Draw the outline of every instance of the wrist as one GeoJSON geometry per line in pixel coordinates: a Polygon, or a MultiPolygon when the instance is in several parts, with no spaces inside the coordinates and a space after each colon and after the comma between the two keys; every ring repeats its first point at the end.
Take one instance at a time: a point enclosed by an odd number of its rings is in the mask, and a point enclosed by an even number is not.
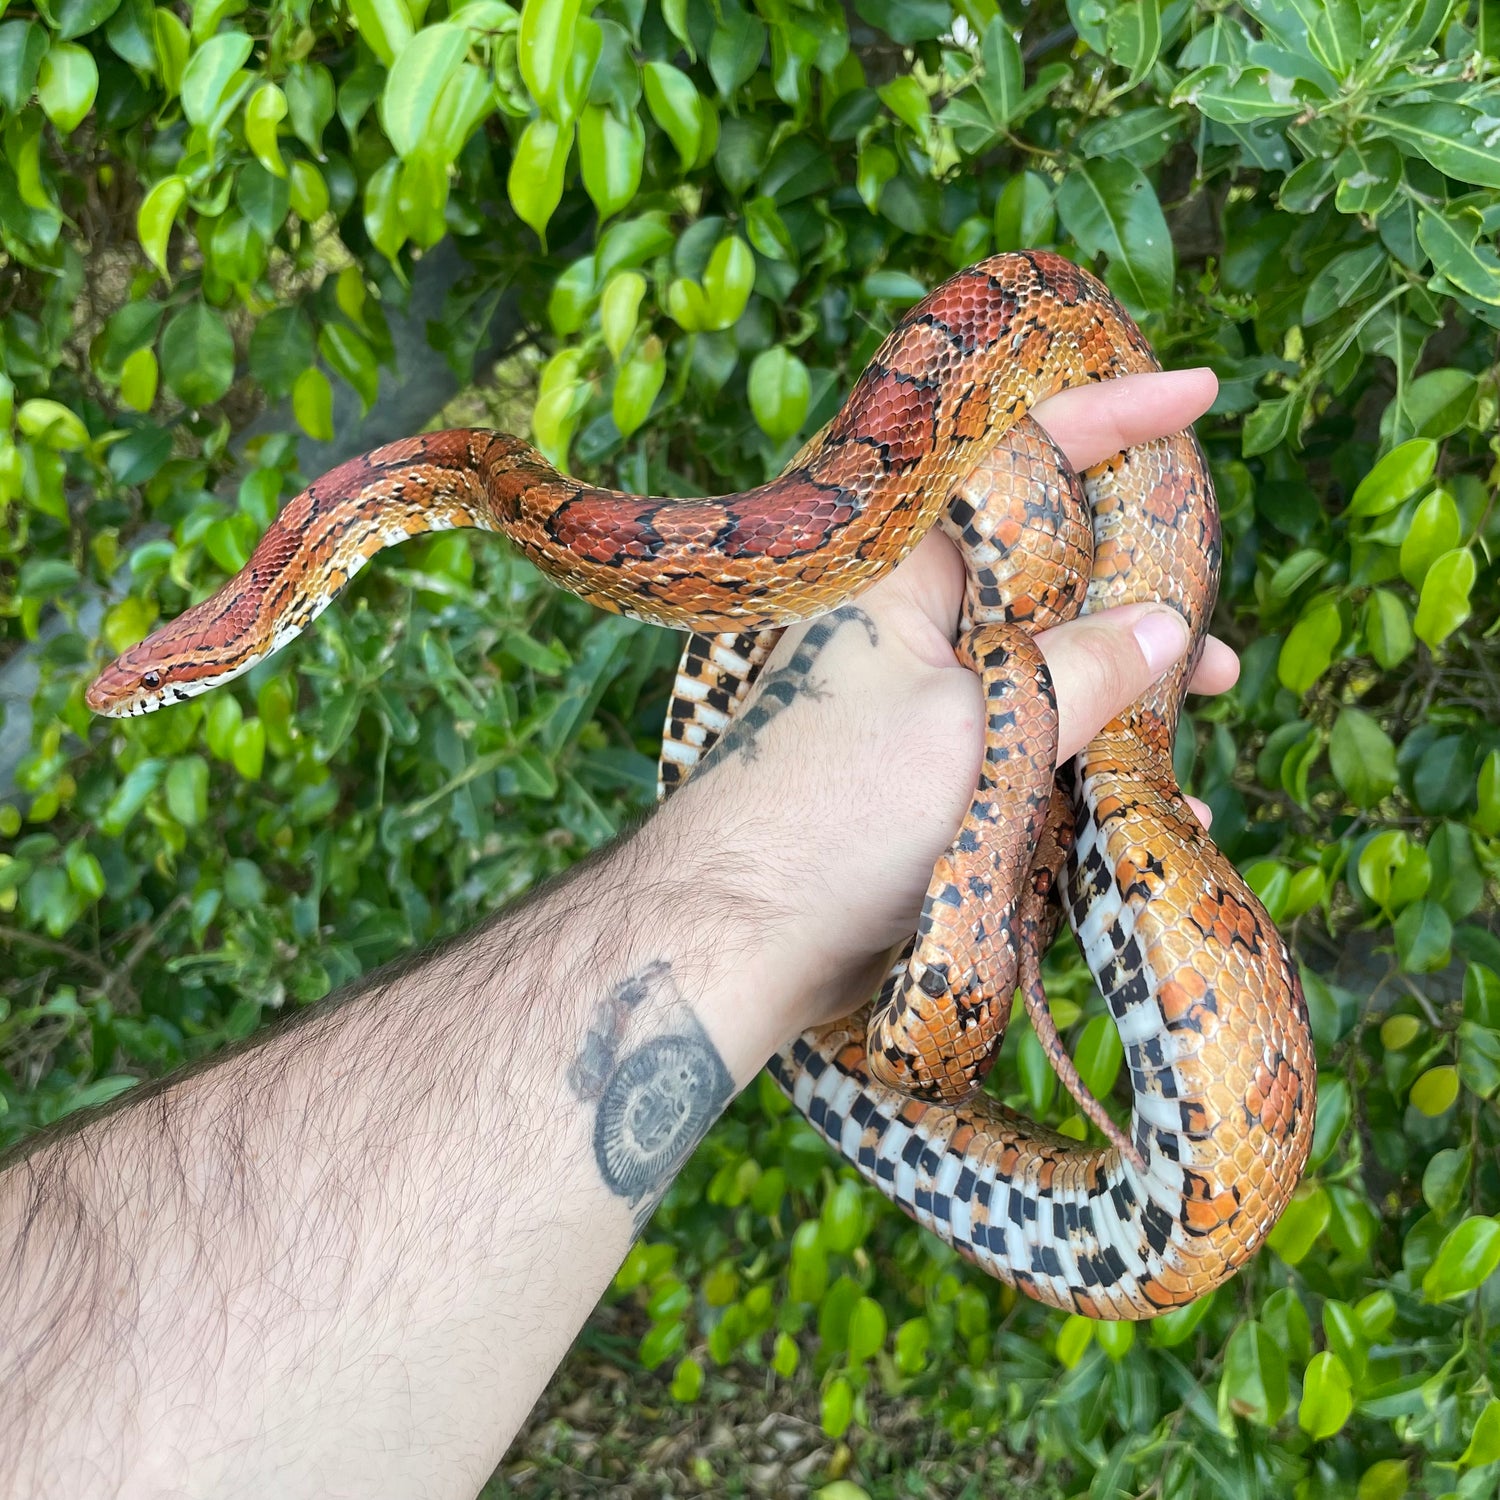
{"type": "Polygon", "coordinates": [[[676,793],[628,842],[621,871],[635,892],[655,891],[631,921],[633,962],[668,961],[739,1087],[749,1083],[770,1056],[804,1026],[819,993],[838,981],[839,961],[809,912],[800,858],[734,791],[735,776],[714,777],[676,793]]]}

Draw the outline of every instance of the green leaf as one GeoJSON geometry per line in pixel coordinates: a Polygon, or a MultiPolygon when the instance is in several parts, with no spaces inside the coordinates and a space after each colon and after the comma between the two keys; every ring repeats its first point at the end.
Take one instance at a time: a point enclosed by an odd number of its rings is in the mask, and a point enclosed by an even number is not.
{"type": "Polygon", "coordinates": [[[109,838],[118,838],[134,819],[147,800],[159,785],[167,769],[166,761],[159,758],[148,758],[137,763],[126,776],[114,793],[99,820],[99,831],[109,838]]]}
{"type": "Polygon", "coordinates": [[[1393,443],[1411,436],[1442,439],[1470,424],[1481,388],[1478,378],[1467,370],[1445,368],[1426,371],[1391,398],[1381,418],[1381,441],[1393,443]]]}
{"type": "Polygon", "coordinates": [[[307,435],[317,441],[329,442],[334,439],[332,389],[327,377],[316,366],[305,369],[296,379],[292,389],[293,412],[298,424],[307,435]]]}
{"type": "Polygon", "coordinates": [[[1464,1220],[1443,1239],[1435,1258],[1423,1277],[1422,1290],[1427,1301],[1437,1302],[1464,1295],[1477,1289],[1500,1264],[1500,1221],[1485,1216],[1472,1216],[1464,1220]]]}
{"type": "Polygon", "coordinates": [[[245,108],[245,132],[247,142],[263,167],[278,178],[286,177],[287,169],[279,147],[277,128],[288,112],[287,96],[276,83],[264,82],[250,97],[245,108]]]}
{"type": "Polygon", "coordinates": [[[71,451],[86,447],[89,441],[89,432],[82,420],[68,407],[54,400],[38,397],[25,401],[16,413],[16,426],[22,434],[38,443],[58,451],[71,451]]]}
{"type": "Polygon", "coordinates": [[[642,77],[647,104],[656,123],[668,136],[677,150],[684,170],[695,165],[702,140],[702,112],[699,96],[691,78],[669,63],[652,60],[643,66],[642,77]]]}
{"type": "Polygon", "coordinates": [[[212,36],[189,57],[181,79],[181,96],[184,115],[192,124],[204,126],[212,121],[238,73],[250,56],[253,40],[243,32],[231,31],[212,36]]]}
{"type": "Polygon", "coordinates": [[[640,304],[647,288],[646,279],[638,272],[631,270],[614,275],[605,287],[600,300],[600,321],[605,343],[613,359],[619,361],[636,331],[640,304]]]}
{"type": "Polygon", "coordinates": [[[349,0],[349,10],[363,39],[380,61],[389,68],[399,54],[413,39],[412,19],[403,0],[349,0]]]}
{"type": "Polygon", "coordinates": [[[1373,243],[1346,251],[1335,257],[1310,282],[1304,295],[1301,319],[1304,326],[1311,326],[1347,307],[1372,291],[1388,261],[1382,246],[1373,243]]]}
{"type": "Polygon", "coordinates": [[[1430,102],[1388,106],[1366,117],[1409,154],[1418,155],[1449,176],[1478,186],[1500,188],[1500,156],[1486,140],[1481,131],[1482,114],[1460,104],[1430,102]]]}
{"type": "Polygon", "coordinates": [[[572,147],[574,130],[571,124],[565,127],[539,115],[529,122],[515,148],[507,183],[508,196],[519,217],[542,238],[546,227],[561,200],[565,169],[572,147]]]}
{"type": "Polygon", "coordinates": [[[1436,442],[1425,438],[1406,441],[1382,458],[1359,483],[1345,512],[1348,517],[1381,515],[1396,507],[1423,488],[1430,480],[1435,470],[1438,450],[1436,442]]]}
{"type": "Polygon", "coordinates": [[[1470,595],[1477,577],[1477,566],[1472,552],[1466,548],[1456,548],[1437,557],[1428,569],[1421,590],[1414,623],[1416,636],[1434,650],[1451,634],[1470,617],[1471,609],[1470,595]]]}
{"type": "Polygon", "coordinates": [[[994,213],[994,237],[996,250],[1003,252],[1047,245],[1052,241],[1056,220],[1052,184],[1038,173],[1026,171],[1011,177],[997,198],[994,213]]]}
{"type": "Polygon", "coordinates": [[[1372,590],[1365,607],[1363,629],[1366,642],[1375,661],[1385,669],[1394,668],[1414,650],[1415,639],[1406,605],[1398,596],[1388,590],[1377,588],[1372,590]]]}
{"type": "Polygon", "coordinates": [[[244,780],[257,780],[263,771],[266,746],[266,733],[264,723],[258,718],[243,720],[234,732],[231,751],[231,761],[236,771],[244,780]]]}
{"type": "Polygon", "coordinates": [[[1331,1213],[1331,1201],[1327,1192],[1321,1185],[1304,1183],[1297,1189],[1282,1216],[1269,1235],[1267,1242],[1272,1250],[1289,1265],[1295,1265],[1307,1256],[1328,1225],[1331,1213]]]}
{"type": "Polygon", "coordinates": [[[701,1394],[704,1379],[702,1366],[695,1359],[685,1358],[677,1364],[671,1386],[671,1392],[675,1400],[684,1403],[691,1403],[697,1400],[701,1394]]]}
{"type": "Polygon", "coordinates": [[[1439,1218],[1449,1218],[1458,1210],[1467,1194],[1472,1157],[1469,1147],[1462,1148],[1446,1148],[1435,1153],[1424,1168],[1421,1179],[1422,1195],[1428,1205],[1439,1218]]]}
{"type": "Polygon", "coordinates": [[[1313,1356],[1304,1373],[1303,1392],[1298,1411],[1298,1425],[1315,1440],[1322,1440],[1334,1435],[1343,1428],[1353,1410],[1352,1381],[1348,1369],[1336,1354],[1324,1351],[1313,1356]]]}
{"type": "Polygon", "coordinates": [[[1136,1324],[1129,1321],[1100,1321],[1095,1324],[1094,1340],[1112,1361],[1118,1362],[1124,1359],[1134,1345],[1136,1334],[1136,1324]]]}
{"type": "Polygon", "coordinates": [[[1399,554],[1401,573],[1411,585],[1420,586],[1437,557],[1457,547],[1461,539],[1462,529],[1457,507],[1451,494],[1439,487],[1426,496],[1418,505],[1400,545],[1399,554]]]}
{"type": "Polygon", "coordinates": [[[953,23],[953,9],[948,0],[855,0],[855,10],[862,19],[886,33],[893,41],[904,45],[920,41],[936,39],[944,34],[953,23]]]}
{"type": "Polygon", "coordinates": [[[886,1315],[880,1304],[871,1297],[862,1296],[854,1306],[850,1314],[848,1340],[848,1352],[850,1363],[856,1365],[874,1357],[884,1346],[888,1329],[886,1315]]]}
{"type": "Polygon", "coordinates": [[[1338,180],[1335,196],[1335,205],[1340,213],[1378,218],[1402,185],[1402,165],[1399,153],[1390,141],[1382,139],[1353,141],[1336,159],[1334,170],[1338,180]]]}
{"type": "Polygon", "coordinates": [[[1444,1114],[1456,1103],[1459,1091],[1459,1080],[1456,1068],[1447,1064],[1426,1070],[1414,1083],[1409,1096],[1413,1106],[1423,1114],[1435,1118],[1444,1114]]]}
{"type": "Polygon", "coordinates": [[[1475,1423],[1468,1443],[1458,1462],[1460,1466],[1468,1468],[1484,1466],[1500,1460],[1500,1399],[1492,1398],[1488,1400],[1475,1423]]]}
{"type": "Polygon", "coordinates": [[[825,1435],[834,1440],[841,1438],[853,1421],[854,1394],[848,1380],[839,1375],[830,1383],[823,1393],[821,1401],[820,1424],[825,1435]]]}
{"type": "Polygon", "coordinates": [[[1452,923],[1443,907],[1435,901],[1422,899],[1407,906],[1395,919],[1394,932],[1397,955],[1403,969],[1412,973],[1434,973],[1446,968],[1451,960],[1452,923]]]}
{"type": "Polygon", "coordinates": [[[1075,1049],[1074,1062],[1085,1087],[1097,1099],[1105,1099],[1113,1088],[1123,1061],[1123,1047],[1113,1021],[1108,1016],[1095,1016],[1086,1024],[1075,1049]]]}
{"type": "Polygon", "coordinates": [[[1097,1325],[1095,1320],[1075,1314],[1066,1318],[1058,1332],[1055,1348],[1055,1353],[1059,1363],[1066,1369],[1075,1369],[1082,1359],[1093,1339],[1097,1325]]]}
{"type": "Polygon", "coordinates": [[[1005,127],[1015,116],[1025,89],[1024,66],[1019,45],[1004,16],[996,15],[985,29],[981,50],[982,70],[979,89],[992,122],[997,129],[1005,127]]]}
{"type": "Polygon", "coordinates": [[[312,163],[298,159],[291,164],[289,179],[289,200],[291,208],[306,225],[315,225],[328,210],[330,201],[328,189],[322,175],[312,163]]]}
{"type": "Polygon", "coordinates": [[[234,377],[234,345],[229,333],[217,313],[199,300],[186,305],[167,322],[162,335],[160,353],[162,373],[168,385],[188,407],[196,409],[216,402],[228,392],[234,377]]]}
{"type": "Polygon", "coordinates": [[[297,379],[312,363],[314,355],[314,336],[311,322],[298,306],[274,308],[257,322],[249,343],[248,360],[251,377],[272,396],[281,397],[290,393],[297,379]]]}
{"type": "Polygon", "coordinates": [[[140,348],[132,352],[122,364],[120,379],[120,395],[125,404],[137,412],[149,412],[154,403],[158,389],[159,369],[155,353],[149,348],[140,348]]]}
{"type": "Polygon", "coordinates": [[[19,113],[35,88],[40,67],[49,45],[48,35],[37,22],[30,20],[13,20],[0,26],[0,102],[12,116],[19,113]]]}
{"type": "Polygon", "coordinates": [[[1334,775],[1357,807],[1372,808],[1389,794],[1397,782],[1395,744],[1372,716],[1357,708],[1348,707],[1340,710],[1329,738],[1330,765],[1334,775]]]}
{"type": "Polygon", "coordinates": [[[521,75],[533,99],[556,117],[569,61],[573,51],[575,32],[580,10],[580,0],[525,0],[519,21],[517,57],[521,75]]]}
{"type": "Polygon", "coordinates": [[[1424,208],[1418,217],[1418,238],[1432,259],[1435,269],[1461,290],[1484,302],[1500,305],[1500,259],[1489,245],[1478,242],[1484,227],[1481,215],[1472,209],[1435,211],[1424,208]]]}
{"type": "Polygon", "coordinates": [[[1274,1427],[1286,1408],[1289,1392],[1285,1357],[1264,1327],[1255,1321],[1246,1321],[1236,1328],[1226,1347],[1219,1393],[1220,1426],[1232,1433],[1231,1417],[1244,1418],[1264,1427],[1274,1427]]]}
{"type": "Polygon", "coordinates": [[[736,235],[729,235],[718,242],[708,260],[701,279],[708,329],[713,330],[728,329],[738,322],[745,310],[755,279],[755,257],[748,245],[736,235]]]}
{"type": "Polygon", "coordinates": [[[640,119],[632,110],[624,121],[609,107],[590,105],[583,110],[578,122],[579,162],[584,185],[602,220],[618,212],[631,202],[639,188],[644,158],[645,134],[640,119]]]}
{"type": "Polygon", "coordinates": [[[1171,301],[1175,280],[1173,243],[1153,187],[1136,166],[1125,161],[1092,161],[1079,164],[1068,174],[1057,194],[1057,209],[1064,225],[1088,257],[1103,254],[1107,259],[1106,281],[1129,310],[1136,314],[1165,309],[1171,301]]]}
{"type": "Polygon", "coordinates": [[[1198,69],[1181,80],[1172,94],[1172,104],[1188,103],[1209,119],[1233,125],[1244,125],[1301,114],[1312,98],[1312,91],[1301,81],[1280,77],[1263,68],[1234,69],[1224,63],[1214,63],[1198,69]]]}
{"type": "Polygon", "coordinates": [[[711,39],[707,57],[709,71],[721,97],[727,100],[755,74],[765,50],[767,35],[766,29],[759,19],[745,10],[736,9],[727,13],[722,24],[716,28],[711,39]]]}
{"type": "Polygon", "coordinates": [[[1472,821],[1473,825],[1483,838],[1492,838],[1500,833],[1500,749],[1489,751],[1481,765],[1476,781],[1476,793],[1477,807],[1472,821]]]}
{"type": "Polygon", "coordinates": [[[810,378],[807,368],[795,354],[778,345],[757,355],[750,368],[748,390],[751,411],[758,425],[773,441],[784,442],[799,432],[806,418],[810,397],[810,378]]]}
{"type": "Polygon", "coordinates": [[[1154,67],[1162,47],[1162,21],[1159,0],[1128,0],[1109,9],[1106,30],[1106,43],[1111,60],[1128,70],[1128,77],[1115,93],[1130,93],[1138,87],[1154,67]]]}
{"type": "Polygon", "coordinates": [[[1329,667],[1342,635],[1342,620],[1336,603],[1330,598],[1323,596],[1316,599],[1292,628],[1282,645],[1278,661],[1278,677],[1283,686],[1299,696],[1306,694],[1329,667]]]}
{"type": "Polygon", "coordinates": [[[378,396],[379,376],[374,355],[367,342],[345,324],[336,322],[325,325],[318,336],[318,348],[326,361],[359,395],[364,413],[368,412],[378,396]]]}
{"type": "Polygon", "coordinates": [[[93,57],[86,48],[72,43],[54,43],[41,62],[37,82],[38,97],[44,112],[61,133],[69,134],[82,122],[93,106],[99,83],[98,69],[93,57]]]}
{"type": "Polygon", "coordinates": [[[403,160],[432,147],[431,125],[439,97],[461,65],[469,46],[469,35],[465,28],[445,21],[418,31],[396,56],[386,79],[379,106],[381,121],[393,148],[403,160]]]}
{"type": "Polygon", "coordinates": [[[639,351],[620,366],[616,374],[612,398],[612,412],[615,423],[622,436],[630,437],[645,421],[664,383],[666,371],[665,351],[659,339],[652,337],[644,341],[639,351]]]}
{"type": "Polygon", "coordinates": [[[153,33],[161,80],[168,97],[179,95],[191,45],[189,32],[180,19],[167,7],[157,7],[153,17],[153,33]]]}
{"type": "Polygon", "coordinates": [[[185,826],[195,826],[206,819],[208,812],[209,766],[201,756],[191,755],[173,761],[166,777],[166,797],[168,810],[177,821],[185,826]]]}
{"type": "Polygon", "coordinates": [[[290,206],[290,189],[285,179],[276,175],[258,161],[242,166],[235,185],[235,200],[245,217],[265,242],[272,242],[284,223],[290,206]]]}
{"type": "Polygon", "coordinates": [[[824,1200],[820,1218],[821,1226],[821,1242],[827,1249],[840,1253],[850,1253],[862,1242],[865,1232],[863,1192],[859,1184],[847,1179],[841,1179],[824,1200]]]}
{"type": "Polygon", "coordinates": [[[75,892],[87,902],[97,901],[104,895],[107,887],[102,867],[97,857],[78,841],[69,846],[65,858],[65,866],[69,882],[75,892]]]}

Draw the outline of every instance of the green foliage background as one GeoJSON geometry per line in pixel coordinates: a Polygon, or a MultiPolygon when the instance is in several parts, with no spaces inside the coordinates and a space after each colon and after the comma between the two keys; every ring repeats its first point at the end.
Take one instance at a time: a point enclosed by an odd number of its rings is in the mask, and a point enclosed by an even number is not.
{"type": "MultiPolygon", "coordinates": [[[[1203,427],[1224,509],[1228,556],[1218,628],[1245,651],[1243,681],[1183,734],[1179,768],[1310,964],[1363,930],[1376,958],[1353,988],[1306,973],[1323,1068],[1313,1168],[1268,1251],[1218,1295],[1145,1328],[1097,1326],[1015,1302],[844,1175],[763,1080],[709,1138],[615,1284],[644,1331],[636,1355],[681,1402],[707,1401],[746,1369],[817,1390],[839,1467],[880,1493],[921,1493],[922,1478],[861,1468],[859,1428],[883,1402],[916,1400],[958,1447],[999,1436],[1062,1493],[1175,1496],[1493,1494],[1500,1468],[1500,1364],[1488,1337],[1499,1310],[1500,945],[1487,923],[1500,870],[1496,336],[1500,325],[1500,6],[1495,0],[1251,0],[1247,3],[744,0],[367,0],[152,5],[149,0],[0,0],[0,660],[30,649],[40,663],[29,749],[0,808],[0,1139],[11,1139],[213,1049],[401,952],[471,922],[567,864],[648,803],[672,640],[561,597],[492,541],[447,534],[386,557],[299,645],[230,689],[137,723],[91,721],[80,693],[95,665],[218,584],[299,484],[296,430],[230,447],[265,401],[287,399],[303,433],[330,438],[334,382],[369,402],[393,381],[389,327],[420,257],[448,239],[465,265],[429,338],[464,379],[503,302],[540,350],[531,432],[553,458],[635,488],[695,494],[761,481],[824,419],[905,304],[991,249],[1048,244],[1101,269],[1171,364],[1213,364],[1223,393],[1203,427]],[[102,600],[100,639],[77,621],[102,600]]],[[[1073,955],[1052,962],[1053,1002],[1095,1090],[1114,1090],[1121,1050],[1073,955]]],[[[1016,1105],[1082,1134],[1022,1023],[994,1086],[1016,1105]]]]}

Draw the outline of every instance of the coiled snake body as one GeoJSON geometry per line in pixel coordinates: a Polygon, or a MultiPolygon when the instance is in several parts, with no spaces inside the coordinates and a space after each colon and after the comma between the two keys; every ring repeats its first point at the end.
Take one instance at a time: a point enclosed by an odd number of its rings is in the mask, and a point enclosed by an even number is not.
{"type": "Polygon", "coordinates": [[[1062,388],[1158,367],[1140,332],[1093,277],[1054,254],[997,256],[957,275],[911,309],[883,343],[837,416],[776,481],[723,500],[631,498],[566,479],[517,438],[469,429],[399,441],[337,468],[287,504],[238,577],[103,670],[86,697],[97,712],[141,713],[235,677],[300,632],[376,551],[415,533],[468,525],[501,532],[555,581],[606,608],[694,632],[678,675],[662,751],[662,790],[679,786],[745,704],[783,625],[833,609],[900,560],[932,525],[941,525],[964,553],[969,575],[958,655],[981,675],[989,706],[984,772],[964,827],[936,869],[914,941],[877,1000],[854,1018],[800,1037],[771,1064],[775,1079],[836,1150],[912,1216],[993,1275],[1046,1302],[1097,1317],[1143,1318],[1193,1299],[1225,1280],[1261,1243],[1293,1192],[1310,1146],[1314,1104],[1313,1047],[1297,973],[1271,920],[1179,796],[1170,755],[1182,701],[1218,586],[1218,519],[1202,456],[1190,433],[1136,447],[1078,478],[1026,411],[1062,388]],[[1149,695],[1108,726],[1055,782],[1056,704],[1032,633],[1081,611],[1146,600],[1171,602],[1187,618],[1195,648],[1149,695]],[[1123,1134],[1084,1092],[1051,1027],[1038,967],[1064,911],[1121,1034],[1132,1088],[1132,1124],[1123,1134]],[[998,1048],[1018,983],[1043,1046],[1110,1144],[1090,1147],[1044,1130],[975,1091],[998,1048]]]}

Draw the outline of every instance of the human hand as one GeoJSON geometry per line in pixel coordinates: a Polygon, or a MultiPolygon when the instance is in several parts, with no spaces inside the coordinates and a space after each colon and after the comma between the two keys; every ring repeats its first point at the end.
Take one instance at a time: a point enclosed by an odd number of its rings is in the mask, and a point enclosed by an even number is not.
{"type": "MultiPolygon", "coordinates": [[[[952,648],[965,576],[959,553],[936,531],[897,569],[859,597],[856,608],[787,631],[760,682],[776,677],[775,711],[738,753],[717,754],[662,815],[709,820],[716,855],[741,865],[753,889],[744,891],[786,977],[767,991],[790,996],[785,1034],[836,1016],[868,997],[892,947],[911,937],[933,865],[966,813],[978,777],[984,719],[978,678],[956,661],[952,648]]],[[[1130,606],[1070,622],[1037,635],[1057,688],[1059,724],[1058,764],[1070,759],[1183,655],[1188,641],[1179,616],[1162,606],[1130,606]]],[[[1185,428],[1211,404],[1218,384],[1208,369],[1131,377],[1068,391],[1039,406],[1033,414],[1080,471],[1130,446],[1185,428]]],[[[1238,676],[1238,660],[1226,645],[1210,637],[1190,686],[1198,693],[1222,693],[1238,676]]]]}

